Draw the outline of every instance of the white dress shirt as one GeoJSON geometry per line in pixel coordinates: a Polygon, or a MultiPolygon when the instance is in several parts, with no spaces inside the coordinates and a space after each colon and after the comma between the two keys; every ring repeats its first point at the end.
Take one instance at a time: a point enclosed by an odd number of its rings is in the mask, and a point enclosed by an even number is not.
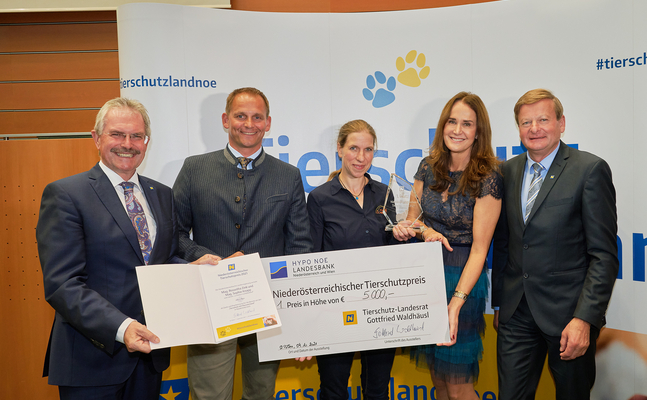
{"type": "MultiPolygon", "coordinates": [[[[134,183],[133,194],[143,208],[149,230],[149,237],[151,242],[151,246],[154,246],[156,235],[156,223],[151,212],[139,181],[138,174],[136,173],[127,181],[134,183]]],[[[118,196],[127,215],[126,201],[125,200],[124,189],[120,184],[126,181],[118,175],[118,174],[109,168],[100,160],[99,165],[110,181],[118,196]]],[[[119,343],[124,343],[123,337],[127,328],[134,319],[130,318],[126,318],[119,327],[115,338],[119,343]]]]}

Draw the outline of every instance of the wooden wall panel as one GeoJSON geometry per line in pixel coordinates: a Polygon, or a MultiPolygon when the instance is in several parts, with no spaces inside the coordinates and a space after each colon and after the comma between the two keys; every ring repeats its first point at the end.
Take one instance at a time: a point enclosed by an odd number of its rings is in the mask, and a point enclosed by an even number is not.
{"type": "Polygon", "coordinates": [[[231,9],[237,10],[252,11],[279,12],[330,12],[332,0],[310,0],[306,1],[300,0],[274,0],[270,1],[258,0],[231,0],[231,9]]]}
{"type": "Polygon", "coordinates": [[[5,23],[44,23],[53,22],[58,23],[62,21],[74,22],[99,21],[116,21],[116,11],[95,11],[69,12],[65,12],[40,12],[18,13],[0,13],[0,24],[5,23]]]}
{"type": "Polygon", "coordinates": [[[117,49],[117,37],[116,22],[82,24],[84,23],[43,25],[6,25],[0,26],[0,52],[16,52],[88,50],[117,49]]]}
{"type": "Polygon", "coordinates": [[[331,12],[353,12],[376,11],[389,11],[417,9],[443,7],[479,3],[488,2],[497,0],[403,0],[399,1],[387,0],[357,0],[353,1],[335,0],[331,0],[331,12]]]}
{"type": "Polygon", "coordinates": [[[87,132],[92,129],[96,112],[106,101],[119,95],[116,12],[85,12],[0,14],[0,134],[17,134],[87,132]]]}
{"type": "MultiPolygon", "coordinates": [[[[90,132],[93,129],[98,109],[92,109],[88,110],[52,111],[3,112],[0,112],[0,134],[23,134],[46,133],[90,132]]],[[[113,88],[114,96],[106,95],[106,101],[119,95],[118,88],[113,88]]]]}
{"type": "Polygon", "coordinates": [[[101,107],[105,102],[111,98],[119,96],[118,82],[112,81],[84,81],[78,82],[8,83],[0,85],[0,109],[9,110],[73,108],[101,107]],[[106,93],[110,96],[106,99],[106,93]]]}
{"type": "Polygon", "coordinates": [[[314,0],[310,1],[296,0],[231,0],[231,8],[238,10],[256,11],[279,12],[355,12],[388,11],[418,9],[452,6],[486,2],[495,0],[385,0],[314,0]]]}
{"type": "Polygon", "coordinates": [[[22,54],[0,55],[0,81],[51,80],[78,79],[119,79],[118,62],[118,54],[116,50],[110,52],[81,53],[39,54],[22,54]]]}
{"type": "Polygon", "coordinates": [[[93,139],[0,141],[0,194],[0,258],[0,313],[3,323],[0,335],[0,399],[58,399],[58,392],[54,386],[49,386],[42,376],[44,357],[54,313],[51,307],[45,302],[42,284],[43,279],[37,252],[35,233],[42,192],[47,183],[91,168],[99,159],[93,139]]]}

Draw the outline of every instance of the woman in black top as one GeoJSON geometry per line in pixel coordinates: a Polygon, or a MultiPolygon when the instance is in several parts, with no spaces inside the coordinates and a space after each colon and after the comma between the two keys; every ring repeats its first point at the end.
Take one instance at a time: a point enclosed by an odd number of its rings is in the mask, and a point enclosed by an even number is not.
{"type": "MultiPolygon", "coordinates": [[[[367,172],[371,166],[377,139],[375,132],[369,124],[362,120],[354,120],[343,125],[338,136],[337,151],[342,163],[341,169],[332,173],[329,181],[313,190],[309,195],[307,203],[315,252],[379,246],[392,242],[392,234],[384,231],[388,220],[380,213],[386,196],[387,185],[373,180],[367,172]]],[[[367,400],[380,399],[388,400],[388,386],[395,353],[395,348],[366,351],[361,351],[362,370],[361,374],[362,398],[367,400]]],[[[320,400],[348,400],[348,381],[354,353],[348,353],[317,356],[321,385],[320,400]]],[[[390,215],[391,219],[395,221],[395,215],[390,215]]]]}

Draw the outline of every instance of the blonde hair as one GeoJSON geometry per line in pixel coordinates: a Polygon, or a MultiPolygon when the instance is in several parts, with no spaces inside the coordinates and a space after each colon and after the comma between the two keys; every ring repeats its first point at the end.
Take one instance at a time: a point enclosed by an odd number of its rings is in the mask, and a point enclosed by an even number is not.
{"type": "Polygon", "coordinates": [[[534,104],[535,103],[545,99],[549,99],[553,101],[554,109],[557,121],[561,119],[563,115],[563,107],[559,99],[551,92],[549,90],[538,88],[539,89],[534,89],[527,92],[519,98],[514,108],[515,122],[519,124],[518,118],[521,107],[524,105],[534,104]]]}

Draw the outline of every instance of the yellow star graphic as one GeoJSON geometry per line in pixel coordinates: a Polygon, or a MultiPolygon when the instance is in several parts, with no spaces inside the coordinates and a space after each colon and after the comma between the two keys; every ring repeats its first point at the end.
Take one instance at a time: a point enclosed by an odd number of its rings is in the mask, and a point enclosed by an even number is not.
{"type": "Polygon", "coordinates": [[[171,387],[170,385],[169,390],[166,394],[160,394],[164,399],[169,400],[175,400],[176,396],[177,396],[182,393],[180,392],[176,392],[178,393],[173,392],[172,385],[171,387]]]}

